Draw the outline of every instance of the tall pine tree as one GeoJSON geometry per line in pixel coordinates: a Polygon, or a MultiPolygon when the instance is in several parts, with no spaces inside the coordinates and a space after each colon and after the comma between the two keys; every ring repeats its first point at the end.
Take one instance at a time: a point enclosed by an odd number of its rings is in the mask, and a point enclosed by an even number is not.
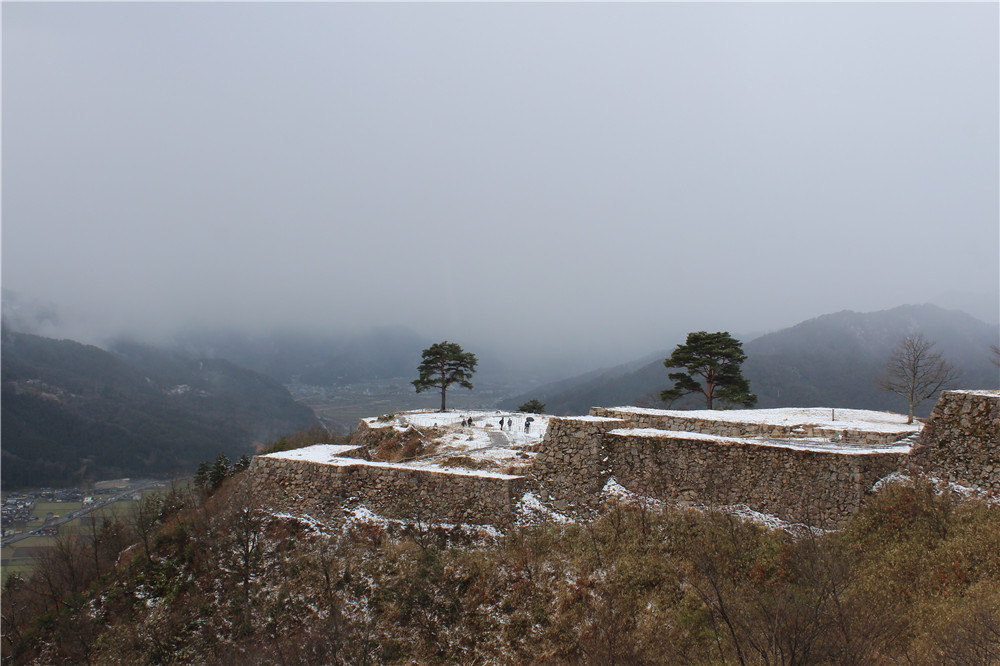
{"type": "Polygon", "coordinates": [[[470,379],[476,368],[478,360],[474,354],[465,352],[458,344],[445,341],[434,345],[422,351],[422,361],[418,368],[419,378],[412,383],[418,393],[431,388],[441,388],[441,404],[440,411],[446,411],[446,392],[448,387],[455,383],[467,389],[473,389],[470,379]]]}
{"type": "Polygon", "coordinates": [[[667,368],[683,368],[684,372],[671,372],[668,377],[674,382],[673,388],[661,391],[661,399],[670,402],[690,393],[701,393],[706,399],[708,409],[712,409],[716,400],[751,407],[757,403],[757,396],[750,391],[749,382],[741,375],[741,363],[746,360],[741,343],[726,332],[711,333],[700,331],[688,334],[686,343],[678,346],[664,363],[667,368]]]}

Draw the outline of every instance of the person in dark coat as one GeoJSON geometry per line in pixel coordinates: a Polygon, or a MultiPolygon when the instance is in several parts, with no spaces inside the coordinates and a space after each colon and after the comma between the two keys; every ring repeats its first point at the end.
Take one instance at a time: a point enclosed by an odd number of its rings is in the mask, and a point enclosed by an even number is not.
{"type": "Polygon", "coordinates": [[[528,417],[525,422],[525,430],[524,428],[525,433],[529,433],[530,426],[533,421],[533,417],[528,417]]]}

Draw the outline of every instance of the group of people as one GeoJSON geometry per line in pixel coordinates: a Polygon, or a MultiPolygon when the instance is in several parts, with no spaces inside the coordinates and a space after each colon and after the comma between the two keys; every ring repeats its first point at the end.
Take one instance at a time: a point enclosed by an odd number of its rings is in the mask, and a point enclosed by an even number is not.
{"type": "MultiPolygon", "coordinates": [[[[506,430],[511,431],[513,430],[513,419],[510,417],[499,417],[499,427],[502,432],[504,429],[506,424],[506,430]]],[[[526,433],[530,432],[531,423],[535,420],[530,416],[526,418],[524,426],[524,432],[526,433]]],[[[461,425],[464,427],[469,427],[473,426],[473,418],[470,416],[461,420],[461,425]]]]}
{"type": "MultiPolygon", "coordinates": [[[[530,431],[530,426],[534,419],[529,416],[525,421],[524,428],[524,432],[527,433],[530,431]]],[[[508,417],[506,420],[507,431],[512,431],[513,427],[513,423],[512,418],[508,417]]],[[[500,429],[504,431],[504,419],[502,416],[499,420],[500,429]]]]}

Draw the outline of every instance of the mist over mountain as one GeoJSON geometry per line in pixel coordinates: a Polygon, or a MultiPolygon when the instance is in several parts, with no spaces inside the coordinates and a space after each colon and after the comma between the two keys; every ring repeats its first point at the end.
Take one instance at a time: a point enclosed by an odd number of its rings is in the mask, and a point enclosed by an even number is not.
{"type": "MultiPolygon", "coordinates": [[[[824,315],[743,343],[748,358],[742,367],[761,408],[785,406],[825,406],[903,411],[905,406],[900,397],[880,391],[876,385],[893,347],[908,334],[921,333],[963,374],[958,383],[965,388],[997,388],[999,370],[990,362],[989,347],[1000,342],[1000,330],[965,313],[928,304],[902,306],[888,310],[866,313],[847,311],[824,315]]],[[[663,362],[673,348],[658,353],[646,363],[638,366],[634,363],[549,384],[500,403],[505,408],[514,408],[529,398],[539,398],[553,414],[585,414],[591,406],[627,404],[665,408],[658,393],[670,384],[663,362]]],[[[704,408],[700,396],[690,395],[674,403],[673,408],[704,408]]],[[[916,412],[925,416],[934,405],[928,400],[916,412]]]]}
{"type": "MultiPolygon", "coordinates": [[[[877,384],[894,346],[907,335],[919,333],[935,344],[934,351],[939,352],[963,373],[957,383],[964,388],[997,388],[999,371],[990,361],[989,346],[998,344],[999,329],[958,310],[946,310],[933,305],[907,305],[885,311],[869,313],[845,311],[816,318],[787,329],[757,338],[746,345],[747,358],[745,372],[760,400],[759,407],[823,405],[905,411],[905,404],[900,397],[879,390],[877,384]]],[[[917,412],[921,415],[928,415],[934,401],[923,402],[917,412]]]]}
{"type": "Polygon", "coordinates": [[[261,335],[254,335],[236,331],[188,330],[177,337],[175,346],[186,353],[209,358],[223,358],[266,375],[282,383],[299,383],[321,385],[344,384],[409,375],[419,362],[421,350],[431,343],[428,339],[404,327],[395,327],[378,327],[365,334],[348,335],[332,332],[324,335],[299,332],[278,332],[261,335]]]}
{"type": "Polygon", "coordinates": [[[134,343],[121,343],[110,351],[68,340],[56,340],[5,330],[2,345],[2,481],[4,486],[65,485],[118,476],[164,476],[192,472],[198,462],[224,452],[232,458],[255,451],[253,445],[318,423],[310,409],[294,402],[286,389],[272,379],[220,359],[198,359],[134,343]]]}
{"type": "MultiPolygon", "coordinates": [[[[398,379],[407,385],[415,376],[423,350],[442,339],[434,339],[404,326],[374,327],[362,333],[340,333],[333,331],[324,334],[286,331],[266,334],[255,334],[233,330],[187,330],[166,346],[193,356],[211,358],[223,358],[266,375],[282,383],[321,386],[340,386],[381,380],[398,379]]],[[[577,372],[584,365],[581,359],[560,358],[558,354],[547,363],[540,360],[546,353],[542,348],[530,357],[492,346],[482,346],[452,337],[446,339],[461,344],[466,351],[478,356],[476,379],[481,382],[508,384],[529,387],[577,372]]]]}

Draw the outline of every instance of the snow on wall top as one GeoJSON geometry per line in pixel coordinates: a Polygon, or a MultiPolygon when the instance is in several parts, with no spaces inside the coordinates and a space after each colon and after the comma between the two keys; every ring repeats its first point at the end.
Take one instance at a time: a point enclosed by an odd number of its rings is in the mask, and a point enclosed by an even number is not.
{"type": "Polygon", "coordinates": [[[918,423],[906,424],[907,416],[895,413],[853,409],[809,408],[748,409],[744,410],[664,410],[626,406],[609,408],[616,411],[681,418],[690,418],[724,422],[731,422],[783,426],[803,426],[808,425],[835,430],[855,430],[873,432],[898,433],[916,433],[923,427],[918,423]]]}
{"type": "Polygon", "coordinates": [[[1000,398],[1000,389],[985,389],[981,390],[953,390],[945,391],[948,393],[964,394],[971,395],[1000,398]]]}
{"type": "Polygon", "coordinates": [[[575,416],[555,417],[563,420],[567,420],[589,422],[607,422],[622,421],[620,419],[609,417],[587,415],[585,416],[575,416]]]}
{"type": "Polygon", "coordinates": [[[354,458],[341,457],[338,455],[360,448],[348,445],[333,445],[321,444],[293,450],[268,454],[261,457],[300,461],[339,466],[362,466],[414,470],[443,473],[462,476],[482,477],[504,479],[512,479],[521,478],[520,476],[480,470],[473,470],[462,468],[435,466],[430,464],[412,463],[393,463],[370,461],[354,458]]]}
{"type": "Polygon", "coordinates": [[[912,447],[908,445],[895,445],[880,447],[874,447],[838,444],[822,438],[770,439],[753,437],[743,438],[727,437],[701,433],[655,429],[627,428],[613,430],[608,434],[625,436],[703,441],[731,445],[749,444],[760,446],[804,451],[850,455],[866,455],[890,453],[895,454],[909,454],[912,447]]]}
{"type": "Polygon", "coordinates": [[[359,449],[360,447],[352,445],[342,445],[318,444],[302,448],[263,455],[259,457],[282,459],[307,461],[310,462],[328,462],[346,453],[359,449]]]}

